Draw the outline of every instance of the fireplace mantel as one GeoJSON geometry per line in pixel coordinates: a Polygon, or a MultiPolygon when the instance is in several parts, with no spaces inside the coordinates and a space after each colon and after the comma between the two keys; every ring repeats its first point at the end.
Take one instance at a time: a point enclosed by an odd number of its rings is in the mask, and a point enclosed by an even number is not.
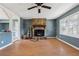
{"type": "Polygon", "coordinates": [[[45,27],[46,25],[46,19],[44,18],[33,18],[32,21],[32,26],[35,27],[45,27]]]}

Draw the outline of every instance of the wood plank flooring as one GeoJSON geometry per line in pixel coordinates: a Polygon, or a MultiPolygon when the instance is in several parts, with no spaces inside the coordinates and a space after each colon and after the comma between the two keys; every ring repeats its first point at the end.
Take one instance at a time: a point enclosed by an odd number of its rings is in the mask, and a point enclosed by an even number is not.
{"type": "Polygon", "coordinates": [[[79,51],[67,45],[56,39],[49,39],[45,40],[41,40],[34,42],[30,40],[20,40],[15,42],[11,45],[8,47],[1,50],[0,51],[0,55],[5,56],[79,56],[79,51]]]}

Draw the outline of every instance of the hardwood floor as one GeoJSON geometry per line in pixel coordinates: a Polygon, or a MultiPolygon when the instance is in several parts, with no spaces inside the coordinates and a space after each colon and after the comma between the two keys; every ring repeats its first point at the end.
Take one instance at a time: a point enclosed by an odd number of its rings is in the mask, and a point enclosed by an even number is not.
{"type": "Polygon", "coordinates": [[[9,47],[5,48],[2,50],[0,50],[0,55],[5,56],[74,56],[72,55],[77,56],[79,56],[79,51],[63,43],[56,39],[48,39],[46,40],[40,40],[36,42],[34,42],[30,40],[20,40],[15,42],[11,45],[9,47]]]}

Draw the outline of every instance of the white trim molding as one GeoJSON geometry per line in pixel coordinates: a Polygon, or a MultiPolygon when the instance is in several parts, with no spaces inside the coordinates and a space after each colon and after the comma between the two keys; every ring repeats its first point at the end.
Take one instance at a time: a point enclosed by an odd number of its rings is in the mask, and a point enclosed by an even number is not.
{"type": "Polygon", "coordinates": [[[55,38],[57,37],[45,37],[49,39],[55,38]]]}
{"type": "Polygon", "coordinates": [[[0,50],[1,50],[13,44],[13,42],[10,43],[0,48],[0,50]]]}
{"type": "Polygon", "coordinates": [[[0,47],[0,51],[1,50],[11,45],[18,40],[15,40],[10,43],[2,47],[0,47]]]}
{"type": "Polygon", "coordinates": [[[56,37],[58,40],[74,48],[77,50],[79,50],[79,48],[65,41],[60,39],[61,38],[56,37]]]}

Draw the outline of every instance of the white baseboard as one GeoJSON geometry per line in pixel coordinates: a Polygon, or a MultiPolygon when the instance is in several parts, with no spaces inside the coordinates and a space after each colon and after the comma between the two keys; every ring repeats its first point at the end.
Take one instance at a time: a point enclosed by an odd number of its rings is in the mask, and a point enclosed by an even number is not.
{"type": "Polygon", "coordinates": [[[13,42],[10,43],[0,48],[0,50],[1,50],[13,44],[13,42]]]}
{"type": "Polygon", "coordinates": [[[61,39],[56,37],[58,40],[74,48],[78,50],[79,50],[79,48],[63,40],[61,40],[61,39]]]}
{"type": "Polygon", "coordinates": [[[57,37],[45,37],[49,39],[55,38],[57,37]]]}
{"type": "Polygon", "coordinates": [[[14,42],[18,40],[21,40],[19,39],[15,39],[11,41],[14,42]]]}
{"type": "Polygon", "coordinates": [[[0,50],[1,50],[11,45],[16,41],[18,40],[15,40],[10,43],[0,48],[0,50]]]}

